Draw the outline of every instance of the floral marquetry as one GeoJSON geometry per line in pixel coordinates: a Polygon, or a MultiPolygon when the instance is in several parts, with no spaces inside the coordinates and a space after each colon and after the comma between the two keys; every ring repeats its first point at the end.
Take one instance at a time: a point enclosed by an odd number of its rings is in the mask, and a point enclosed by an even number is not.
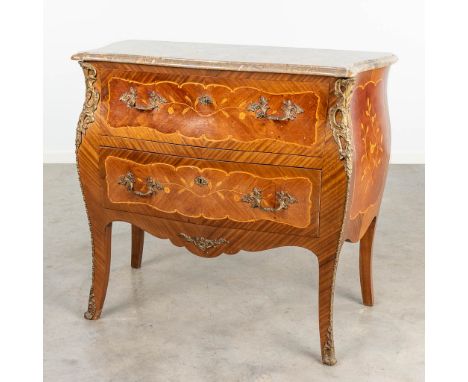
{"type": "Polygon", "coordinates": [[[360,162],[360,178],[359,180],[363,186],[363,192],[365,193],[369,191],[374,184],[375,179],[378,172],[383,163],[384,151],[384,139],[382,129],[378,126],[377,115],[374,111],[369,97],[367,97],[366,102],[367,108],[361,121],[360,126],[360,137],[362,148],[361,158],[357,158],[360,162]]]}
{"type": "Polygon", "coordinates": [[[126,72],[116,76],[111,73],[107,77],[105,71],[104,80],[106,98],[103,105],[106,110],[106,134],[115,136],[144,135],[159,141],[163,139],[170,142],[222,148],[249,147],[254,151],[260,145],[268,146],[268,151],[278,152],[290,150],[299,154],[306,152],[319,154],[323,144],[323,134],[320,134],[320,126],[326,122],[326,99],[328,88],[328,81],[320,80],[317,85],[310,83],[287,83],[279,82],[272,85],[261,81],[232,82],[217,78],[202,78],[190,81],[179,81],[179,76],[169,77],[165,80],[160,80],[155,76],[146,76],[144,81],[133,80],[126,72]]]}

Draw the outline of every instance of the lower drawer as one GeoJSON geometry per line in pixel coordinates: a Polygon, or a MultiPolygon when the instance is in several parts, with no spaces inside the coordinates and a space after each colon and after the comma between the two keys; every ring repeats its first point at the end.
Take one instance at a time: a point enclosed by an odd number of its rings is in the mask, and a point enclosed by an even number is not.
{"type": "Polygon", "coordinates": [[[216,161],[211,161],[113,148],[102,148],[100,154],[100,166],[103,185],[103,199],[105,208],[121,210],[187,222],[260,231],[315,236],[319,233],[320,184],[321,172],[317,170],[216,161]]]}

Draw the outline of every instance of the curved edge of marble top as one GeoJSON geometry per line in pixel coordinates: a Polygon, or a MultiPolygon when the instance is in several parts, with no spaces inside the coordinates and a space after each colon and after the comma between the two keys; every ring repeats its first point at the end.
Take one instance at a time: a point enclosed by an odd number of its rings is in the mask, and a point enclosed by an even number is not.
{"type": "MultiPolygon", "coordinates": [[[[388,66],[396,62],[398,58],[390,53],[380,53],[368,52],[369,55],[375,55],[376,57],[369,59],[358,58],[352,62],[333,65],[319,65],[305,62],[297,63],[286,63],[287,57],[281,57],[278,63],[272,62],[256,62],[254,57],[248,61],[242,61],[236,58],[227,60],[215,59],[210,59],[203,57],[190,58],[189,53],[186,58],[178,57],[180,52],[164,55],[147,55],[135,53],[119,52],[118,43],[96,50],[76,53],[70,58],[80,61],[95,61],[119,63],[147,65],[203,69],[238,71],[259,72],[328,76],[339,77],[353,77],[362,72],[388,66]],[[117,49],[107,49],[115,46],[117,49]]],[[[239,46],[240,56],[242,56],[242,48],[249,49],[255,48],[284,50],[294,62],[294,53],[306,52],[313,57],[314,52],[320,53],[348,55],[358,54],[362,55],[364,52],[321,50],[289,48],[275,48],[269,47],[239,46]]],[[[210,44],[199,44],[208,50],[213,47],[218,48],[222,45],[210,44]]],[[[188,43],[174,43],[175,46],[188,43]]],[[[236,46],[225,46],[233,49],[236,46]]],[[[132,43],[129,41],[121,43],[132,43]]]]}

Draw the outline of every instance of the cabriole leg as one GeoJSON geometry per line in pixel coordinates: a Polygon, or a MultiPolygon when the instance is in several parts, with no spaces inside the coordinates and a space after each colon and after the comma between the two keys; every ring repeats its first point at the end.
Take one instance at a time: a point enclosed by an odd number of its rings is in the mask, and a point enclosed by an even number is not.
{"type": "Polygon", "coordinates": [[[333,326],[332,317],[335,271],[335,266],[337,259],[334,258],[321,264],[319,262],[319,321],[320,337],[322,362],[326,365],[333,366],[336,362],[333,335],[333,326]]]}
{"type": "Polygon", "coordinates": [[[112,222],[104,226],[91,223],[92,243],[93,252],[92,267],[92,283],[89,297],[88,310],[85,312],[84,317],[89,320],[96,320],[100,317],[105,299],[109,278],[111,255],[112,222]]]}

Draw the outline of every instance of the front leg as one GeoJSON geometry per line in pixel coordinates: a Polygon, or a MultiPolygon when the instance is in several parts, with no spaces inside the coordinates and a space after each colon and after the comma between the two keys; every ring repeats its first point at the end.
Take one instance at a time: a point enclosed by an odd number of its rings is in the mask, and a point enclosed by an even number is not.
{"type": "Polygon", "coordinates": [[[100,318],[104,303],[109,279],[111,256],[111,247],[112,223],[105,225],[100,224],[91,220],[90,222],[92,241],[92,283],[90,291],[88,306],[88,310],[85,312],[84,317],[89,320],[96,320],[100,318]]]}
{"type": "Polygon", "coordinates": [[[331,366],[336,363],[333,334],[333,302],[334,286],[337,257],[335,257],[326,260],[323,264],[319,262],[319,326],[320,332],[321,354],[323,364],[331,366]]]}

